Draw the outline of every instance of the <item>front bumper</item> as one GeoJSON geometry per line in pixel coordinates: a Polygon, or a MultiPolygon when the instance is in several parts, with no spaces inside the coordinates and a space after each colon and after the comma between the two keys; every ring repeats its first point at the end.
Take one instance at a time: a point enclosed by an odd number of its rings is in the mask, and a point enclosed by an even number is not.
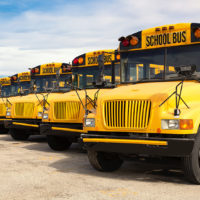
{"type": "Polygon", "coordinates": [[[12,129],[23,129],[30,130],[32,132],[39,132],[40,129],[39,128],[40,120],[33,120],[35,119],[31,120],[33,119],[28,120],[26,119],[27,120],[21,119],[13,119],[9,120],[5,120],[4,123],[5,128],[12,129]]]}
{"type": "Polygon", "coordinates": [[[141,155],[141,154],[145,155],[168,156],[179,157],[188,155],[192,152],[194,144],[195,139],[195,135],[192,135],[191,138],[172,137],[172,138],[168,137],[164,138],[156,136],[157,137],[150,137],[128,136],[118,136],[102,134],[103,135],[97,134],[82,134],[81,137],[86,148],[87,149],[98,151],[107,152],[112,152],[122,154],[131,155],[129,154],[141,155]]]}
{"type": "Polygon", "coordinates": [[[9,120],[5,118],[0,118],[0,125],[4,125],[4,121],[5,121],[9,120]]]}
{"type": "Polygon", "coordinates": [[[45,123],[41,123],[40,126],[40,134],[43,135],[55,135],[59,136],[68,137],[79,138],[81,133],[85,133],[85,131],[83,129],[83,125],[81,124],[76,123],[72,124],[71,123],[69,124],[65,123],[65,124],[45,123]]]}

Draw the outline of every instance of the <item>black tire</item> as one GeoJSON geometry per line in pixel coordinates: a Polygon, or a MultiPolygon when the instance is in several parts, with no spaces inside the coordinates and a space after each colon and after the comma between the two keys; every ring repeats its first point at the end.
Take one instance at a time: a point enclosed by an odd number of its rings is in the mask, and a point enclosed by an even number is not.
{"type": "Polygon", "coordinates": [[[6,129],[4,126],[0,126],[0,134],[7,134],[9,130],[10,129],[6,129]]]}
{"type": "Polygon", "coordinates": [[[24,141],[28,139],[30,135],[22,132],[25,130],[11,129],[9,129],[9,133],[14,140],[19,140],[24,141]]]}
{"type": "Polygon", "coordinates": [[[119,156],[119,155],[114,153],[98,152],[92,150],[88,150],[88,157],[90,162],[93,167],[94,168],[99,171],[110,172],[114,171],[120,168],[123,162],[123,161],[119,156]]]}
{"type": "Polygon", "coordinates": [[[200,128],[195,139],[195,141],[192,153],[188,156],[183,157],[183,162],[184,172],[187,179],[191,182],[196,184],[200,184],[200,128]]]}
{"type": "Polygon", "coordinates": [[[47,141],[50,148],[56,151],[63,151],[69,149],[69,147],[70,147],[72,143],[68,138],[56,136],[51,135],[47,135],[47,141]]]}

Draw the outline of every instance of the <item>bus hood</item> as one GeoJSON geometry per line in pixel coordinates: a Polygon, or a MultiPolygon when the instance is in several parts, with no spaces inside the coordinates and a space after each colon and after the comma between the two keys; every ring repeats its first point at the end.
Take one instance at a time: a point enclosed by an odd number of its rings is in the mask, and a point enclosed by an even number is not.
{"type": "MultiPolygon", "coordinates": [[[[181,82],[179,81],[169,81],[167,82],[155,82],[141,83],[122,86],[116,88],[109,92],[104,94],[105,95],[101,95],[101,100],[105,101],[108,100],[116,100],[137,99],[147,99],[152,101],[155,103],[160,104],[174,92],[175,92],[176,86],[181,82]]],[[[200,90],[200,86],[199,82],[195,81],[186,81],[183,83],[182,96],[186,102],[191,101],[197,101],[200,97],[196,92],[200,90]],[[191,95],[192,93],[192,97],[191,99],[191,95]]],[[[175,103],[175,94],[174,96],[170,98],[169,102],[175,103]]],[[[179,85],[178,91],[180,91],[180,87],[179,85]]]]}

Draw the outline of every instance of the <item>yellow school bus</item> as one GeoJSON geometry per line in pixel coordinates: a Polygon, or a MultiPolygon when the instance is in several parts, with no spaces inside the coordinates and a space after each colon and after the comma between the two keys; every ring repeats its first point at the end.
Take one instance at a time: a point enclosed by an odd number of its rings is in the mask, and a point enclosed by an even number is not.
{"type": "Polygon", "coordinates": [[[11,108],[13,103],[19,99],[21,99],[30,92],[31,78],[30,72],[28,71],[29,72],[24,72],[16,74],[10,77],[11,84],[10,87],[10,95],[11,97],[7,99],[8,103],[11,106],[7,107],[6,115],[6,119],[4,121],[10,120],[12,118],[11,113],[11,108]]]}
{"type": "MultiPolygon", "coordinates": [[[[39,125],[41,121],[44,109],[48,109],[48,100],[52,97],[57,95],[55,94],[49,95],[50,93],[55,92],[59,93],[62,92],[65,85],[67,81],[71,80],[71,65],[64,63],[51,63],[47,64],[44,64],[30,69],[31,76],[31,80],[29,88],[24,88],[19,88],[19,92],[24,92],[28,89],[29,90],[29,94],[25,96],[18,96],[12,104],[9,116],[10,120],[4,121],[5,127],[9,129],[9,132],[13,139],[20,140],[26,140],[31,135],[35,134],[39,134],[39,125]]],[[[18,80],[22,82],[28,77],[24,76],[18,80]]]]}
{"type": "Polygon", "coordinates": [[[7,108],[10,104],[8,99],[9,99],[10,96],[12,96],[11,93],[11,78],[8,77],[2,78],[0,80],[0,90],[1,94],[0,105],[0,133],[5,133],[9,130],[5,129],[4,125],[4,121],[6,118],[6,114],[7,108]]]}
{"type": "Polygon", "coordinates": [[[40,126],[40,130],[42,135],[47,135],[47,140],[48,144],[51,148],[55,150],[60,151],[68,149],[73,142],[77,142],[80,137],[80,133],[83,133],[83,124],[84,114],[87,109],[91,109],[95,107],[95,98],[90,99],[86,97],[97,95],[97,96],[102,93],[106,90],[110,90],[119,79],[117,75],[119,72],[119,63],[120,59],[119,55],[116,50],[101,50],[83,54],[73,59],[72,64],[72,76],[73,78],[71,91],[57,96],[49,101],[50,106],[48,110],[46,110],[43,116],[42,124],[40,126]],[[99,69],[98,58],[99,56],[102,56],[104,67],[99,69]],[[116,76],[111,77],[112,71],[116,76]],[[100,92],[97,88],[101,88],[100,92]]]}
{"type": "Polygon", "coordinates": [[[200,61],[199,57],[200,51],[200,24],[194,23],[182,23],[162,26],[140,31],[125,37],[120,37],[119,51],[121,56],[120,73],[120,77],[121,87],[116,88],[98,97],[96,110],[91,111],[85,118],[84,131],[88,133],[82,135],[83,142],[88,151],[88,157],[91,164],[95,169],[102,171],[112,171],[118,169],[123,162],[122,155],[174,157],[179,157],[182,161],[186,177],[194,183],[200,184],[200,131],[199,127],[200,123],[200,85],[200,61]],[[140,72],[138,73],[138,66],[140,66],[140,72]]]}
{"type": "Polygon", "coordinates": [[[16,97],[20,95],[20,96],[26,94],[21,91],[28,87],[30,87],[30,72],[24,72],[22,73],[16,74],[10,77],[2,78],[0,79],[1,89],[1,95],[0,114],[1,118],[0,123],[2,128],[2,132],[6,132],[9,130],[4,128],[4,121],[8,120],[10,117],[10,111],[12,104],[16,97]],[[28,79],[26,78],[23,77],[28,77],[28,79]]]}

